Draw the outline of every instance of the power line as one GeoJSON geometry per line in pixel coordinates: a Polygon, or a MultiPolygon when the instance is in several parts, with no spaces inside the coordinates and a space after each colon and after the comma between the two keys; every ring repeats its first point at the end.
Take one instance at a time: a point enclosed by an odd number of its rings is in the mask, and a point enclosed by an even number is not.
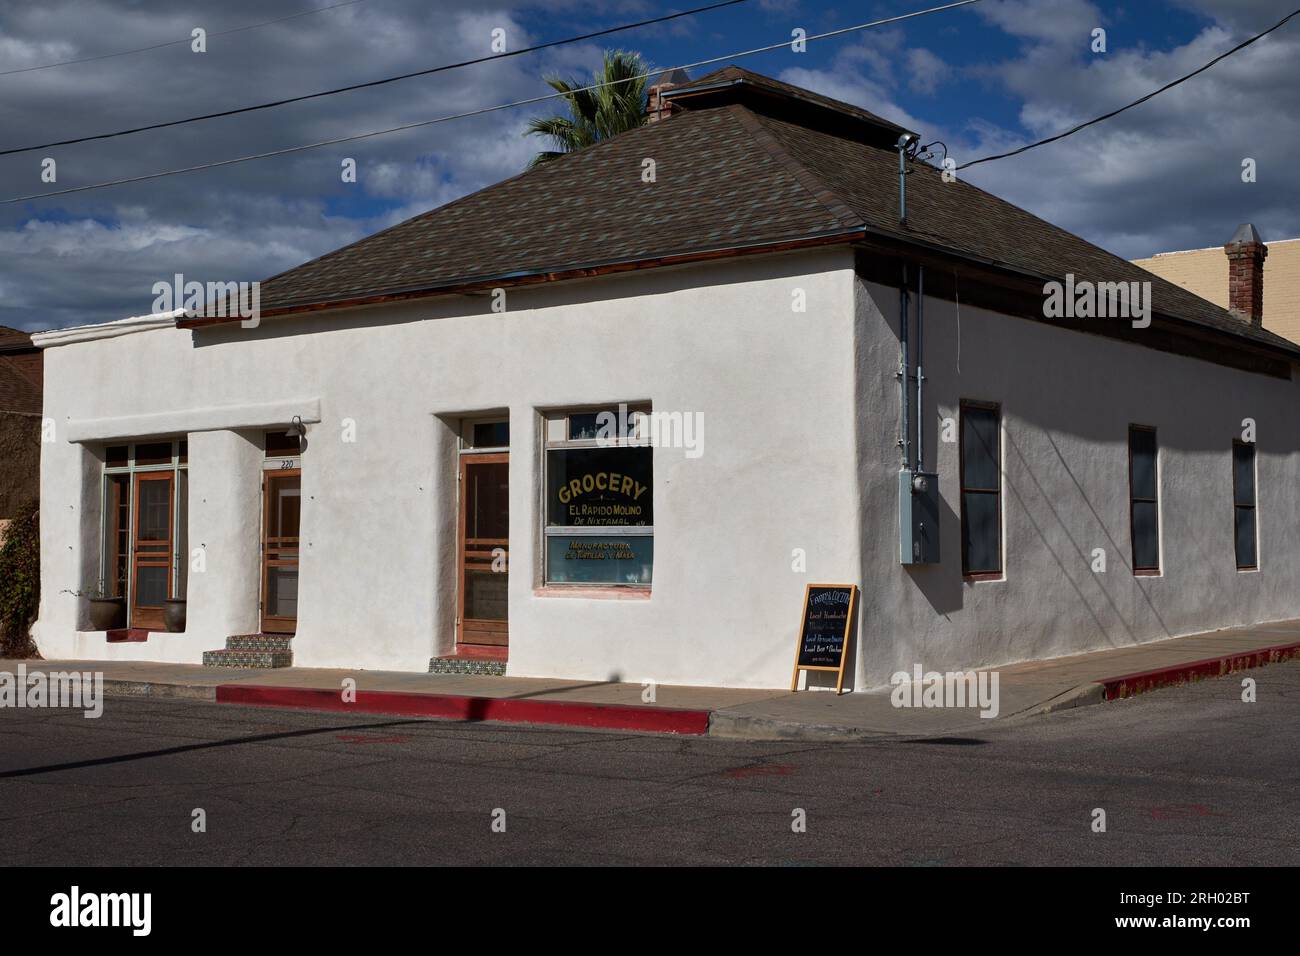
{"type": "Polygon", "coordinates": [[[713,4],[532,46],[366,82],[258,104],[111,132],[22,147],[0,150],[2,156],[123,136],[217,118],[226,117],[347,92],[384,85],[406,79],[448,71],[493,60],[503,59],[672,20],[742,3],[749,0],[722,0],[713,4]]]}
{"type": "Polygon", "coordinates": [[[1207,70],[1222,60],[1250,45],[1281,27],[1300,13],[1299,8],[1274,25],[1213,59],[1197,69],[1134,101],[1120,108],[1080,124],[1070,129],[1058,134],[1004,153],[988,156],[959,165],[956,169],[961,170],[971,166],[1020,154],[1032,149],[1063,139],[1088,127],[1109,119],[1143,103],[1207,70]]]}
{"type": "MultiPolygon", "coordinates": [[[[50,63],[36,66],[0,71],[1,76],[44,70],[62,66],[89,62],[139,53],[192,42],[192,36],[139,48],[50,63]]],[[[344,1],[257,23],[221,31],[208,33],[209,37],[225,36],[258,28],[330,10],[366,2],[366,0],[344,0],[344,1]]]]}
{"type": "MultiPolygon", "coordinates": [[[[605,83],[597,83],[565,92],[549,94],[379,130],[193,166],[15,198],[0,200],[0,205],[5,205],[155,179],[179,174],[220,167],[339,144],[538,103],[574,94],[647,78],[657,73],[690,69],[789,47],[791,40],[783,40],[775,44],[664,69],[659,69],[605,83]]],[[[881,19],[804,38],[806,43],[977,3],[981,0],[959,0],[952,3],[907,14],[881,19]]]]}

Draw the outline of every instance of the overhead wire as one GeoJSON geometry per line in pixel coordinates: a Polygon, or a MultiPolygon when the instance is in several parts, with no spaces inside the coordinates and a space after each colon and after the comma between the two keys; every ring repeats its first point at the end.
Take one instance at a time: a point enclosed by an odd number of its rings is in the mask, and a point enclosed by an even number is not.
{"type": "Polygon", "coordinates": [[[0,149],[0,156],[10,155],[120,137],[214,119],[233,116],[384,85],[412,78],[431,75],[491,61],[509,58],[672,20],[739,4],[749,0],[721,0],[712,4],[525,47],[378,79],[265,102],[103,133],[86,135],[25,146],[0,149]]]}
{"type": "MultiPolygon", "coordinates": [[[[691,69],[788,47],[792,41],[787,39],[773,44],[662,69],[658,69],[608,82],[600,82],[562,92],[551,93],[387,128],[191,166],[1,200],[0,206],[145,181],[202,170],[224,167],[250,161],[295,153],[374,137],[539,103],[584,92],[644,79],[662,72],[691,69]]],[[[840,36],[870,28],[970,5],[981,0],[959,0],[951,3],[824,32],[803,38],[808,42],[840,36]]]]}
{"type": "Polygon", "coordinates": [[[1019,155],[1030,150],[1058,141],[1089,127],[1102,122],[1144,103],[1207,70],[1224,59],[1236,53],[1275,31],[1300,14],[1299,8],[1269,28],[1253,36],[1211,60],[1197,69],[1176,79],[1124,106],[1077,125],[1063,132],[1005,152],[966,162],[957,166],[958,170],[984,163],[1019,155]]]}

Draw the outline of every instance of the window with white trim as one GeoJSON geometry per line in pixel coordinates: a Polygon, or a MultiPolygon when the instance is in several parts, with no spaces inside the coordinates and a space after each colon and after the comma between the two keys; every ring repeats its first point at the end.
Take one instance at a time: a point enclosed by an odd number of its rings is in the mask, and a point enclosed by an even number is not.
{"type": "Polygon", "coordinates": [[[648,406],[622,405],[545,413],[544,581],[548,585],[625,586],[650,587],[653,565],[653,453],[648,434],[648,406]]]}
{"type": "Polygon", "coordinates": [[[1160,570],[1159,478],[1157,433],[1154,428],[1138,425],[1129,425],[1130,522],[1132,566],[1135,574],[1158,574],[1160,570]]]}
{"type": "Polygon", "coordinates": [[[1256,445],[1234,440],[1233,445],[1234,539],[1237,570],[1254,570],[1258,568],[1256,462],[1256,445]]]}

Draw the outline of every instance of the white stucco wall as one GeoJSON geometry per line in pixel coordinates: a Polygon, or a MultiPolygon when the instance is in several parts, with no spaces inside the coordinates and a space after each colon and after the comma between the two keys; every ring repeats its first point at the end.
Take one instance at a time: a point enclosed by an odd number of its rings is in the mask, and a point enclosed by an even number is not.
{"type": "Polygon", "coordinates": [[[199,661],[203,650],[221,647],[227,634],[256,629],[259,430],[284,425],[295,408],[313,422],[303,463],[302,547],[296,665],[425,670],[431,655],[451,650],[454,612],[455,417],[508,410],[511,423],[510,674],[748,686],[781,686],[789,680],[804,582],[857,580],[861,563],[854,523],[858,497],[852,408],[854,299],[851,252],[833,249],[510,291],[506,313],[493,315],[489,296],[462,297],[262,323],[255,331],[233,326],[191,332],[164,328],[47,348],[46,413],[62,430],[43,458],[43,603],[35,638],[46,656],[199,661]],[[654,454],[655,558],[651,598],[617,600],[535,595],[542,574],[540,409],[649,400],[656,411],[701,412],[705,423],[703,456],[688,459],[681,448],[657,448],[654,454]],[[205,546],[207,571],[189,576],[189,624],[185,635],[153,635],[144,643],[107,645],[102,634],[86,633],[83,604],[71,593],[98,580],[99,458],[104,444],[148,435],[190,434],[190,546],[205,546]],[[790,571],[794,548],[807,549],[807,576],[790,571]],[[792,311],[792,289],[806,291],[807,312],[792,311]],[[343,419],[355,421],[357,442],[341,441],[343,419]]]}
{"type": "Polygon", "coordinates": [[[956,305],[927,297],[925,307],[926,463],[941,475],[941,564],[906,569],[896,561],[897,417],[898,291],[866,282],[859,288],[863,501],[862,525],[864,594],[859,686],[881,685],[896,670],[994,665],[1123,646],[1232,625],[1300,617],[1300,534],[1300,391],[1293,380],[1282,380],[967,306],[956,305]],[[1004,581],[962,581],[960,554],[958,443],[939,440],[944,417],[956,420],[961,399],[1001,403],[1003,442],[1004,581]],[[1130,564],[1128,430],[1130,423],[1158,428],[1162,575],[1134,577],[1130,564]],[[1236,571],[1233,535],[1232,448],[1247,417],[1257,422],[1259,571],[1236,571]],[[1107,572],[1091,570],[1095,548],[1105,549],[1107,572]]]}
{"type": "Polygon", "coordinates": [[[167,327],[47,348],[46,414],[60,429],[42,459],[43,600],[35,637],[45,656],[197,661],[231,634],[257,630],[260,434],[300,414],[311,426],[304,461],[299,628],[293,647],[297,665],[425,670],[430,656],[452,651],[455,610],[456,420],[507,411],[511,422],[510,674],[775,688],[788,684],[803,590],[807,582],[859,582],[862,591],[852,686],[881,686],[898,669],[994,665],[1148,641],[1228,625],[1300,617],[1300,535],[1300,396],[1294,383],[972,308],[926,299],[926,460],[940,473],[942,563],[909,569],[897,563],[897,290],[857,281],[849,250],[824,250],[511,291],[505,314],[492,314],[489,296],[461,297],[190,332],[167,327]],[[704,413],[704,454],[663,447],[654,452],[655,559],[652,597],[620,600],[541,595],[542,511],[540,411],[648,399],[656,410],[704,413]],[[71,593],[98,580],[100,458],[105,443],[181,433],[190,441],[190,544],[206,550],[207,571],[190,575],[188,632],[114,646],[86,628],[83,604],[71,593]],[[962,398],[1001,402],[1004,450],[1004,581],[964,582],[961,576],[957,445],[938,438],[962,398]],[[1135,578],[1129,569],[1127,427],[1132,422],[1159,428],[1162,575],[1135,578]],[[1258,422],[1259,571],[1236,571],[1232,538],[1231,443],[1248,416],[1258,422]],[[1093,548],[1106,549],[1107,573],[1091,571],[1093,548]],[[807,552],[806,574],[791,570],[795,548],[807,552]],[[807,293],[807,312],[790,307],[796,287],[807,293]],[[344,419],[355,422],[357,442],[342,442],[344,419]]]}

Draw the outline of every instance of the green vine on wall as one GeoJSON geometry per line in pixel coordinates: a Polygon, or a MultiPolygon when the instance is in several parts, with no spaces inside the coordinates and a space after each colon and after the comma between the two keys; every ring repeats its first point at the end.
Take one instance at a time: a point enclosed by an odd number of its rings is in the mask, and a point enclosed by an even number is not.
{"type": "Polygon", "coordinates": [[[36,649],[30,637],[30,629],[38,613],[40,590],[40,556],[39,507],[34,502],[18,512],[18,516],[5,528],[3,542],[0,546],[0,656],[8,658],[23,658],[36,656],[36,649]]]}

